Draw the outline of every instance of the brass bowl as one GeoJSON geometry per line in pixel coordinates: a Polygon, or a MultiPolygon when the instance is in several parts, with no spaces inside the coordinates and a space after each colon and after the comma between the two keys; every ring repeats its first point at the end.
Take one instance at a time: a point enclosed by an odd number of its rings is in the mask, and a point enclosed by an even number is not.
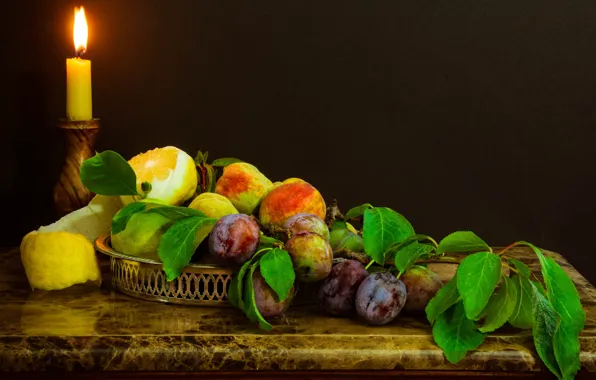
{"type": "Polygon", "coordinates": [[[110,257],[110,268],[113,286],[126,295],[145,300],[179,304],[212,307],[232,307],[227,298],[227,290],[231,282],[234,270],[216,265],[202,264],[191,264],[183,268],[181,275],[171,281],[167,281],[161,262],[149,259],[127,255],[116,251],[111,247],[109,234],[100,236],[96,241],[95,246],[98,251],[110,257]]]}

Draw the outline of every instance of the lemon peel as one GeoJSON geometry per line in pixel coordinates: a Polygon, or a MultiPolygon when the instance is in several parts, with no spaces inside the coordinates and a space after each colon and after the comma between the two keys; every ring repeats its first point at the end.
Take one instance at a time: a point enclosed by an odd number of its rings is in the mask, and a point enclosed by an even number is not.
{"type": "Polygon", "coordinates": [[[69,213],[57,221],[49,225],[41,227],[36,231],[40,233],[59,232],[65,232],[78,233],[84,235],[92,244],[101,235],[109,233],[111,229],[111,223],[114,216],[123,206],[119,197],[115,196],[110,196],[96,195],[87,206],[69,213]]]}

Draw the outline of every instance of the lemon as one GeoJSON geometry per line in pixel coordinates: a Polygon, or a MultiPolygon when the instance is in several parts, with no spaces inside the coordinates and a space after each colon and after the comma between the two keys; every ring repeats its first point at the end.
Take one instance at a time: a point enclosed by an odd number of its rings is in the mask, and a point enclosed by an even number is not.
{"type": "Polygon", "coordinates": [[[188,207],[203,212],[208,217],[218,219],[226,215],[239,213],[230,200],[220,194],[212,193],[202,193],[194,199],[188,207]]]}
{"type": "Polygon", "coordinates": [[[92,243],[101,235],[109,233],[111,228],[112,219],[117,212],[121,209],[122,203],[119,197],[115,196],[110,196],[96,195],[88,205],[78,210],[76,210],[66,215],[57,221],[47,226],[40,227],[37,231],[41,233],[52,232],[64,232],[79,233],[83,235],[92,243]]]}
{"type": "Polygon", "coordinates": [[[34,231],[26,235],[22,240],[20,248],[22,261],[31,289],[58,290],[90,281],[101,281],[101,275],[95,252],[94,247],[84,235],[68,232],[48,232],[42,233],[34,231]]]}
{"type": "MultiPolygon", "coordinates": [[[[133,169],[137,178],[137,191],[142,194],[141,183],[146,182],[151,183],[151,190],[145,197],[160,200],[170,205],[179,205],[192,198],[195,194],[198,181],[196,166],[193,158],[179,148],[171,146],[161,148],[157,148],[138,155],[129,160],[129,164],[133,169]]],[[[134,201],[133,196],[122,196],[122,202],[126,205],[134,201]]]]}

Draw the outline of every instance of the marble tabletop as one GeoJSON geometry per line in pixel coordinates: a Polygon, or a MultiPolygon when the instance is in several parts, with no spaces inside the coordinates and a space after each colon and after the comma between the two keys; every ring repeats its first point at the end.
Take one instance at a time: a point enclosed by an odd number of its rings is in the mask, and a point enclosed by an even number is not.
{"type": "MultiPolygon", "coordinates": [[[[456,366],[447,362],[439,348],[433,343],[430,326],[425,320],[401,315],[389,325],[371,328],[353,320],[327,317],[314,306],[292,307],[286,316],[273,322],[276,328],[269,332],[259,330],[238,311],[230,308],[207,308],[156,303],[134,299],[112,290],[107,280],[102,287],[80,286],[55,292],[30,291],[17,249],[0,249],[0,371],[111,371],[204,371],[211,370],[234,371],[269,370],[391,370],[516,371],[546,371],[533,348],[531,331],[522,331],[506,327],[488,336],[484,344],[456,366]]],[[[557,253],[544,252],[559,262],[573,278],[578,288],[587,313],[586,327],[581,336],[581,360],[583,372],[596,372],[596,289],[557,253]]],[[[538,262],[527,249],[515,249],[514,255],[538,271],[538,262]]]]}

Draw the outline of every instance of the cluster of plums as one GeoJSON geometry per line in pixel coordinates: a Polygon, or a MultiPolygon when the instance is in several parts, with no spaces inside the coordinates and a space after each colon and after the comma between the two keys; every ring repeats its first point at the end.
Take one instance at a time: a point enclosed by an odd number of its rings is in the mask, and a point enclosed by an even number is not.
{"type": "MultiPolygon", "coordinates": [[[[301,213],[290,217],[282,226],[289,231],[291,236],[285,243],[284,249],[288,252],[291,257],[297,280],[304,282],[313,282],[323,280],[330,273],[333,263],[333,252],[329,242],[329,230],[324,221],[315,215],[306,213],[301,213]]],[[[254,217],[243,214],[230,214],[220,218],[212,230],[209,240],[209,250],[212,262],[226,266],[239,266],[249,260],[254,254],[259,245],[260,235],[260,228],[254,217]]],[[[254,271],[253,282],[257,307],[264,317],[272,317],[282,314],[289,306],[293,297],[289,297],[281,303],[275,293],[261,277],[258,271],[254,271]]]]}
{"type": "Polygon", "coordinates": [[[443,285],[441,281],[435,273],[422,266],[416,266],[406,273],[399,279],[389,271],[381,271],[369,274],[361,262],[354,260],[346,260],[334,265],[333,269],[320,288],[318,296],[319,305],[329,314],[344,317],[356,315],[370,325],[382,325],[390,322],[396,318],[402,310],[415,314],[423,313],[426,306],[430,300],[443,285]]]}
{"type": "MultiPolygon", "coordinates": [[[[382,325],[394,320],[402,310],[415,314],[423,313],[428,302],[436,293],[443,284],[436,274],[424,267],[416,266],[399,278],[387,271],[381,271],[369,274],[361,262],[354,260],[344,260],[333,265],[333,251],[329,243],[330,233],[324,221],[313,214],[301,213],[290,218],[285,222],[283,227],[290,231],[290,237],[285,243],[284,249],[288,252],[292,260],[297,280],[304,282],[314,282],[324,280],[319,288],[318,302],[322,309],[330,315],[346,317],[356,315],[371,325],[382,325]]],[[[251,258],[259,245],[260,237],[260,228],[254,217],[243,214],[231,214],[220,218],[211,233],[209,240],[209,250],[214,262],[223,265],[241,265],[251,258]]],[[[259,272],[255,271],[253,276],[256,304],[263,317],[275,317],[285,312],[291,304],[293,292],[282,302],[263,279],[259,272]]]]}

